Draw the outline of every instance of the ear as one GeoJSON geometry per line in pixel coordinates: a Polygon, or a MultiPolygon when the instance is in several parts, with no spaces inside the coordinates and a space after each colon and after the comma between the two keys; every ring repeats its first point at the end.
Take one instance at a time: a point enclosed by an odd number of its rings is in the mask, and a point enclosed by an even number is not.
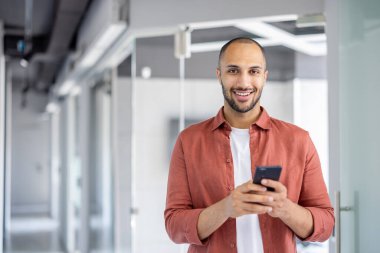
{"type": "Polygon", "coordinates": [[[217,67],[216,70],[216,75],[220,83],[221,79],[221,72],[219,67],[217,67]]]}
{"type": "Polygon", "coordinates": [[[264,79],[266,83],[269,73],[268,70],[265,70],[264,75],[264,79]]]}

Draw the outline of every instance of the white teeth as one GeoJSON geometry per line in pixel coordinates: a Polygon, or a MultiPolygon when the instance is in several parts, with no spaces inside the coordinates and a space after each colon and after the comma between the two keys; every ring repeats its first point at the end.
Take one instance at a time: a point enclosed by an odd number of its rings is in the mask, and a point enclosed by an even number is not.
{"type": "Polygon", "coordinates": [[[251,94],[251,92],[247,92],[249,93],[245,92],[245,93],[239,92],[235,92],[237,95],[242,96],[247,96],[251,94]]]}

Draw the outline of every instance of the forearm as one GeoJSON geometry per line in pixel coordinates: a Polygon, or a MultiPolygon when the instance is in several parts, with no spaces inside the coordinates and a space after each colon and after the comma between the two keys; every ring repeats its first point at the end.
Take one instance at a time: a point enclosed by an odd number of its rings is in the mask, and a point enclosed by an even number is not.
{"type": "Polygon", "coordinates": [[[295,234],[301,238],[306,238],[311,235],[314,229],[313,218],[311,212],[307,209],[289,200],[286,216],[285,214],[281,219],[295,234]]]}
{"type": "Polygon", "coordinates": [[[210,236],[213,232],[217,230],[228,218],[226,214],[225,207],[225,203],[226,199],[224,199],[212,205],[205,209],[200,213],[197,225],[198,235],[201,241],[202,240],[203,240],[210,236]]]}

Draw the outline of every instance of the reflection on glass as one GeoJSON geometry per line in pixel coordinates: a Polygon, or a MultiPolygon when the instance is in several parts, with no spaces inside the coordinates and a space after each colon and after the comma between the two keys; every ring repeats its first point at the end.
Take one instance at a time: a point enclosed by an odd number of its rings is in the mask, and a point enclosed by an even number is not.
{"type": "Polygon", "coordinates": [[[89,245],[90,251],[112,252],[113,246],[113,200],[111,158],[111,97],[108,90],[107,84],[99,84],[93,88],[91,95],[90,112],[90,135],[89,144],[90,150],[89,193],[90,205],[89,210],[90,214],[89,235],[89,245]]]}

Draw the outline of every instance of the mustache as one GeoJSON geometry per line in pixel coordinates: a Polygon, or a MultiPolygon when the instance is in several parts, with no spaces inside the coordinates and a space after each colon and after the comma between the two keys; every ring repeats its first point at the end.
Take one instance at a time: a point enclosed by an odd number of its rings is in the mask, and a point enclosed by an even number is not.
{"type": "MultiPolygon", "coordinates": [[[[234,92],[235,91],[248,91],[257,92],[257,88],[253,87],[241,87],[239,86],[237,87],[229,89],[234,92]]],[[[226,88],[223,82],[220,79],[220,84],[222,85],[223,89],[227,89],[226,88]]]]}
{"type": "Polygon", "coordinates": [[[254,92],[258,90],[255,88],[244,88],[236,87],[238,88],[233,88],[230,90],[235,91],[247,91],[254,92]]]}

